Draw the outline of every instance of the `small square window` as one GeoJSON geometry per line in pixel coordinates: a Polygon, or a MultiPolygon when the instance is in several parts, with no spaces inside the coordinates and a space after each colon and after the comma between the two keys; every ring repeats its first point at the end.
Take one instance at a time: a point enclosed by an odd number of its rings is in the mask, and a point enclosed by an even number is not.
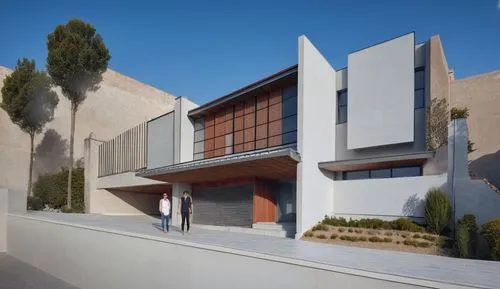
{"type": "Polygon", "coordinates": [[[282,135],[282,144],[289,144],[296,143],[297,141],[297,132],[296,131],[292,132],[286,133],[282,135]]]}
{"type": "Polygon", "coordinates": [[[425,71],[423,70],[417,70],[419,71],[415,71],[415,85],[414,89],[424,89],[425,85],[425,71]]]}
{"type": "Polygon", "coordinates": [[[290,98],[283,101],[282,110],[282,118],[288,117],[288,116],[297,114],[297,98],[295,97],[291,98],[290,98]]]}
{"type": "Polygon", "coordinates": [[[297,97],[297,86],[295,85],[288,87],[284,89],[283,94],[283,100],[291,98],[297,97]]]}
{"type": "Polygon", "coordinates": [[[338,108],[338,117],[337,115],[338,122],[339,124],[347,122],[347,107],[345,106],[338,108]]]}
{"type": "Polygon", "coordinates": [[[337,113],[337,123],[345,123],[347,120],[347,106],[348,102],[347,95],[347,90],[342,90],[337,93],[337,108],[338,106],[337,113]]]}
{"type": "Polygon", "coordinates": [[[297,116],[295,115],[286,118],[282,120],[282,132],[285,133],[298,130],[297,129],[297,116]]]}
{"type": "Polygon", "coordinates": [[[418,89],[420,90],[415,90],[414,95],[414,101],[415,109],[424,108],[425,106],[425,93],[424,89],[418,89]]]}

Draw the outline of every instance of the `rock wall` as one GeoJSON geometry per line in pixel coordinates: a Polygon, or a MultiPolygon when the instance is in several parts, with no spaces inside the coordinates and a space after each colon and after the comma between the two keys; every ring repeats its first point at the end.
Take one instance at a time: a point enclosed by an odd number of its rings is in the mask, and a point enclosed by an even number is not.
{"type": "MultiPolygon", "coordinates": [[[[93,131],[93,138],[105,140],[110,138],[131,127],[172,110],[174,106],[175,97],[167,93],[109,69],[104,74],[100,89],[89,94],[77,113],[76,122],[74,151],[76,165],[82,165],[84,150],[84,140],[93,131]]],[[[13,124],[4,110],[0,109],[0,188],[6,188],[17,193],[26,191],[29,166],[29,137],[13,124]]],[[[35,144],[36,153],[35,160],[35,176],[59,170],[61,166],[68,166],[70,123],[70,104],[57,87],[60,102],[56,110],[54,120],[46,126],[45,131],[36,137],[35,144]]],[[[0,89],[3,84],[3,79],[13,71],[0,65],[0,89]]]]}

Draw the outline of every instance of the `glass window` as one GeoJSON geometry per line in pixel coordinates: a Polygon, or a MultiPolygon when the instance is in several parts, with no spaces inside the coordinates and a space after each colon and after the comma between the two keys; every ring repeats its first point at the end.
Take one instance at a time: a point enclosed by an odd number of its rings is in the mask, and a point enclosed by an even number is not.
{"type": "Polygon", "coordinates": [[[199,130],[204,128],[204,118],[199,118],[194,120],[194,128],[195,130],[199,130]]]}
{"type": "Polygon", "coordinates": [[[198,153],[204,152],[204,142],[202,141],[200,142],[198,142],[194,143],[194,152],[195,154],[198,153]]]}
{"type": "Polygon", "coordinates": [[[390,178],[391,176],[391,169],[381,169],[379,170],[371,170],[370,173],[370,178],[390,178]]]}
{"type": "Polygon", "coordinates": [[[285,144],[289,144],[296,143],[297,141],[297,132],[296,131],[292,132],[286,133],[282,135],[282,142],[285,146],[285,144]]]}
{"type": "Polygon", "coordinates": [[[282,132],[285,133],[298,130],[297,129],[297,115],[294,115],[283,119],[282,122],[282,132]]]}
{"type": "Polygon", "coordinates": [[[282,118],[284,118],[288,116],[295,115],[297,114],[297,98],[295,97],[293,98],[287,99],[283,101],[282,112],[282,118]]]}
{"type": "Polygon", "coordinates": [[[348,172],[344,172],[343,175],[343,179],[346,180],[353,180],[364,179],[368,179],[369,177],[369,171],[352,171],[348,172]]]}
{"type": "Polygon", "coordinates": [[[337,123],[345,123],[347,120],[347,90],[343,90],[338,92],[337,101],[338,110],[337,111],[337,123]]]}
{"type": "Polygon", "coordinates": [[[198,142],[204,140],[204,131],[203,129],[201,130],[195,131],[194,136],[194,142],[198,142]]]}
{"type": "Polygon", "coordinates": [[[413,167],[405,167],[393,168],[392,171],[392,176],[393,178],[402,177],[406,177],[421,176],[421,167],[417,166],[413,167]]]}
{"type": "Polygon", "coordinates": [[[297,86],[295,85],[293,86],[291,86],[284,89],[283,94],[283,100],[291,98],[297,97],[297,86]]]}
{"type": "Polygon", "coordinates": [[[419,70],[415,71],[415,85],[414,89],[424,89],[425,85],[425,71],[423,70],[419,70]]]}
{"type": "Polygon", "coordinates": [[[200,160],[204,158],[204,153],[197,153],[199,154],[194,154],[194,160],[200,160]]]}
{"type": "Polygon", "coordinates": [[[424,108],[425,106],[425,94],[423,89],[418,89],[420,90],[415,90],[414,95],[414,102],[415,100],[414,106],[415,104],[415,109],[424,108]]]}

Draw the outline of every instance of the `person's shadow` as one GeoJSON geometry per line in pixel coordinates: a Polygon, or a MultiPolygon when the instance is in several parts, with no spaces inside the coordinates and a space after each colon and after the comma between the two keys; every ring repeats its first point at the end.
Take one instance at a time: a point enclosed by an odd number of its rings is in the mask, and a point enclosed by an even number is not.
{"type": "MultiPolygon", "coordinates": [[[[159,221],[157,222],[152,223],[152,227],[160,231],[163,231],[163,229],[161,225],[161,220],[157,220],[159,221]]],[[[169,229],[170,231],[174,231],[181,232],[180,228],[176,227],[172,225],[172,221],[170,218],[169,223],[169,229]]]]}

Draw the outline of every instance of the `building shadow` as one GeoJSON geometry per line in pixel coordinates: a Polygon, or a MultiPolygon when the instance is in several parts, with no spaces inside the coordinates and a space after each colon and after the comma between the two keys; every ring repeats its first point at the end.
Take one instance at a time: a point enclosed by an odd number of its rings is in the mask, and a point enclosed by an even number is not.
{"type": "Polygon", "coordinates": [[[474,161],[470,162],[469,167],[473,174],[477,177],[485,178],[494,185],[498,188],[500,188],[500,149],[496,152],[491,154],[484,155],[474,161]]]}

